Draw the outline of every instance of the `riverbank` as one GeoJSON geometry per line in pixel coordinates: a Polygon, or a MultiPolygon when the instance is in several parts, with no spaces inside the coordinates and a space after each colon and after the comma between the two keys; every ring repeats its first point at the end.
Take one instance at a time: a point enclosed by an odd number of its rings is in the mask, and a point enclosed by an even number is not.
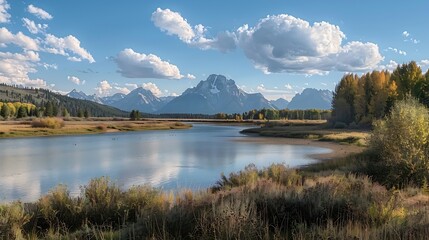
{"type": "Polygon", "coordinates": [[[104,119],[82,120],[72,119],[72,121],[64,121],[64,127],[56,129],[36,127],[31,126],[32,121],[4,121],[0,122],[0,138],[31,137],[53,136],[72,135],[94,134],[98,134],[114,132],[139,131],[152,130],[188,129],[192,127],[191,124],[174,121],[166,121],[148,120],[136,121],[104,119]]]}
{"type": "Polygon", "coordinates": [[[306,145],[331,149],[331,153],[310,155],[310,157],[320,160],[326,160],[341,159],[351,155],[363,152],[367,147],[367,142],[370,135],[369,130],[343,129],[336,129],[328,128],[325,123],[312,121],[308,122],[287,122],[275,122],[268,123],[260,127],[245,129],[240,133],[253,136],[259,136],[259,138],[247,139],[239,140],[242,141],[247,141],[262,142],[274,144],[302,145],[306,145]]]}

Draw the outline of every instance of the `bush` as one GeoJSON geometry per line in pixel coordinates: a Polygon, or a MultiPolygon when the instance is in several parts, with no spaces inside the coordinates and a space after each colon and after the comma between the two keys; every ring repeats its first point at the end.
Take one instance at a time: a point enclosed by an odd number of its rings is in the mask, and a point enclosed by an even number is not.
{"type": "Polygon", "coordinates": [[[334,127],[336,129],[343,129],[347,127],[347,124],[343,122],[335,122],[334,127]]]}
{"type": "Polygon", "coordinates": [[[49,117],[45,118],[35,119],[31,122],[31,126],[34,128],[44,128],[59,129],[65,126],[63,119],[54,117],[49,117]]]}
{"type": "Polygon", "coordinates": [[[370,145],[376,156],[373,163],[375,168],[383,169],[384,183],[393,186],[403,186],[411,183],[420,186],[429,178],[429,113],[427,108],[414,99],[411,98],[396,102],[391,112],[385,119],[375,122],[374,126],[374,130],[371,136],[370,145]]]}

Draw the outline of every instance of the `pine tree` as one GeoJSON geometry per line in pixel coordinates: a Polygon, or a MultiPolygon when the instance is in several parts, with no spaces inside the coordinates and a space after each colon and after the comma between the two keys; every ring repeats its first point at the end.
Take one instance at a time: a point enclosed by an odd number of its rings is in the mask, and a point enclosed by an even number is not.
{"type": "Polygon", "coordinates": [[[18,109],[17,114],[17,118],[22,118],[27,117],[27,110],[25,106],[21,105],[18,109]]]}
{"type": "Polygon", "coordinates": [[[3,118],[7,119],[9,117],[10,113],[10,112],[9,108],[7,104],[3,104],[2,108],[1,109],[0,114],[3,118]]]}

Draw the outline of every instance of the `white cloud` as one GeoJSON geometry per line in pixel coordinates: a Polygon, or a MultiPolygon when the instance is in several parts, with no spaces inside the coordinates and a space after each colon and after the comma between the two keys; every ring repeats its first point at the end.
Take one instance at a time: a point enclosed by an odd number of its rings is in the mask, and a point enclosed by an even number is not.
{"type": "Polygon", "coordinates": [[[23,24],[23,26],[27,28],[29,32],[33,34],[44,33],[48,27],[48,25],[46,24],[37,24],[33,21],[28,19],[29,18],[22,18],[23,24]]]}
{"type": "Polygon", "coordinates": [[[322,81],[321,85],[323,86],[327,86],[327,83],[323,83],[322,81]]]}
{"type": "Polygon", "coordinates": [[[153,95],[157,96],[158,97],[162,95],[162,91],[157,87],[157,85],[151,82],[147,82],[149,83],[143,83],[142,88],[151,91],[153,95]]]}
{"type": "Polygon", "coordinates": [[[47,20],[51,20],[53,17],[49,13],[42,9],[34,6],[32,4],[27,7],[27,11],[32,14],[41,19],[47,20]]]}
{"type": "MultiPolygon", "coordinates": [[[[69,52],[73,53],[79,56],[79,58],[85,59],[89,61],[90,63],[94,63],[95,61],[91,54],[85,49],[80,46],[81,42],[77,38],[72,35],[62,38],[60,38],[50,34],[46,34],[45,43],[47,46],[46,51],[53,54],[57,54],[65,56],[70,56],[69,52]]],[[[79,59],[76,57],[72,57],[68,59],[72,61],[79,59]]]]}
{"type": "Polygon", "coordinates": [[[175,65],[163,60],[159,57],[153,54],[138,53],[131,49],[123,49],[114,59],[119,69],[118,72],[123,76],[129,78],[149,78],[172,79],[180,79],[184,77],[180,72],[179,68],[175,65]]]}
{"type": "Polygon", "coordinates": [[[129,88],[134,89],[138,88],[138,85],[133,83],[125,83],[125,86],[129,88]]]}
{"type": "Polygon", "coordinates": [[[342,42],[346,35],[341,31],[339,27],[326,22],[317,22],[311,25],[309,22],[289,15],[281,14],[282,15],[269,16],[260,20],[256,26],[252,27],[245,25],[237,29],[238,43],[248,58],[253,61],[255,67],[266,73],[283,72],[310,74],[323,74],[333,70],[346,71],[369,70],[375,68],[379,62],[383,59],[378,50],[378,46],[372,43],[351,42],[343,46],[342,42]]]}
{"type": "Polygon", "coordinates": [[[390,60],[389,63],[380,65],[379,70],[386,70],[391,72],[395,70],[399,64],[396,62],[392,60],[390,60]]]}
{"type": "Polygon", "coordinates": [[[82,60],[83,59],[74,56],[72,57],[68,57],[67,60],[74,62],[81,62],[82,60]]]}
{"type": "Polygon", "coordinates": [[[85,80],[82,80],[77,77],[73,76],[68,76],[67,79],[77,85],[83,85],[85,84],[85,80]]]}
{"type": "Polygon", "coordinates": [[[165,32],[169,35],[173,35],[177,36],[180,40],[192,46],[197,47],[203,50],[216,49],[222,52],[227,52],[236,49],[236,37],[235,33],[226,32],[222,32],[218,34],[215,38],[208,38],[206,35],[207,29],[204,25],[200,24],[196,25],[193,27],[177,12],[172,11],[169,9],[162,9],[158,8],[152,14],[151,20],[153,21],[155,26],[161,29],[161,31],[165,32]]]}
{"type": "Polygon", "coordinates": [[[97,95],[102,96],[106,96],[110,95],[110,93],[113,87],[112,87],[108,81],[104,80],[100,82],[99,82],[96,88],[95,88],[97,95]]]}
{"type": "Polygon", "coordinates": [[[402,35],[405,39],[403,40],[406,42],[410,42],[416,44],[420,43],[420,40],[418,40],[412,37],[410,37],[411,35],[408,31],[404,31],[402,34],[402,35]]]}
{"type": "Polygon", "coordinates": [[[27,51],[21,54],[20,53],[0,52],[0,83],[3,83],[13,85],[20,85],[30,87],[37,87],[35,88],[47,87],[46,82],[42,79],[37,78],[35,79],[31,79],[28,74],[37,72],[35,68],[37,62],[41,61],[37,52],[27,51]]]}
{"type": "Polygon", "coordinates": [[[293,87],[289,84],[286,84],[284,87],[289,90],[292,90],[293,87]]]}
{"type": "Polygon", "coordinates": [[[0,0],[0,23],[6,23],[10,21],[11,20],[9,20],[11,16],[8,12],[9,11],[6,11],[10,9],[10,5],[8,4],[6,0],[0,0]]]}
{"type": "Polygon", "coordinates": [[[192,28],[188,23],[187,20],[182,17],[179,13],[171,11],[170,9],[164,9],[157,8],[155,12],[152,13],[151,19],[158,28],[165,32],[169,35],[176,35],[181,40],[185,42],[190,43],[195,36],[195,34],[192,28]]]}
{"type": "Polygon", "coordinates": [[[11,33],[7,28],[3,27],[1,28],[0,29],[0,44],[4,46],[6,46],[9,44],[13,44],[23,48],[23,49],[30,50],[38,51],[39,47],[37,41],[27,36],[21,32],[19,32],[16,34],[11,33]]]}
{"type": "Polygon", "coordinates": [[[57,70],[58,68],[59,67],[55,64],[54,64],[43,63],[39,65],[43,67],[47,70],[50,69],[52,69],[57,70]]]}
{"type": "Polygon", "coordinates": [[[422,61],[418,62],[418,64],[422,69],[422,70],[424,73],[429,70],[429,59],[423,59],[425,60],[420,60],[422,61]]]}
{"type": "Polygon", "coordinates": [[[396,48],[388,47],[388,48],[387,50],[397,53],[401,55],[406,56],[407,54],[407,52],[396,48]]]}
{"type": "Polygon", "coordinates": [[[128,94],[131,92],[128,88],[124,87],[115,86],[114,88],[120,93],[127,95],[128,94]]]}
{"type": "MultiPolygon", "coordinates": [[[[273,88],[275,89],[269,89],[264,86],[264,84],[261,84],[256,87],[256,91],[259,92],[265,96],[263,97],[265,97],[270,100],[275,100],[279,98],[283,98],[289,100],[295,95],[293,91],[291,91],[291,89],[284,90],[273,88]]],[[[250,92],[254,92],[252,89],[250,92]]]]}
{"type": "Polygon", "coordinates": [[[186,77],[188,79],[192,80],[196,79],[196,76],[195,76],[191,74],[187,74],[186,77]]]}

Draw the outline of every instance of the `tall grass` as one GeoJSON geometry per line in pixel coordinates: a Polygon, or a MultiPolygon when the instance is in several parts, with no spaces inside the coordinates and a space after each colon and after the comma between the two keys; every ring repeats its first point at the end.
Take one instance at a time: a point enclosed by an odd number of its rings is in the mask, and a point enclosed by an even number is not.
{"type": "Polygon", "coordinates": [[[44,118],[41,118],[35,119],[31,122],[31,126],[34,128],[44,128],[59,129],[65,126],[64,120],[60,118],[52,117],[48,117],[44,118]]]}
{"type": "Polygon", "coordinates": [[[414,203],[410,199],[425,193],[417,189],[389,190],[366,177],[353,174],[338,173],[312,173],[290,169],[282,165],[275,165],[259,170],[251,164],[242,171],[221,177],[217,184],[206,191],[196,192],[184,190],[174,195],[148,186],[136,186],[124,191],[107,178],[94,179],[82,188],[80,196],[72,198],[65,186],[59,186],[33,203],[16,202],[0,206],[0,239],[41,238],[52,239],[251,239],[423,239],[429,234],[428,199],[414,203]]]}

